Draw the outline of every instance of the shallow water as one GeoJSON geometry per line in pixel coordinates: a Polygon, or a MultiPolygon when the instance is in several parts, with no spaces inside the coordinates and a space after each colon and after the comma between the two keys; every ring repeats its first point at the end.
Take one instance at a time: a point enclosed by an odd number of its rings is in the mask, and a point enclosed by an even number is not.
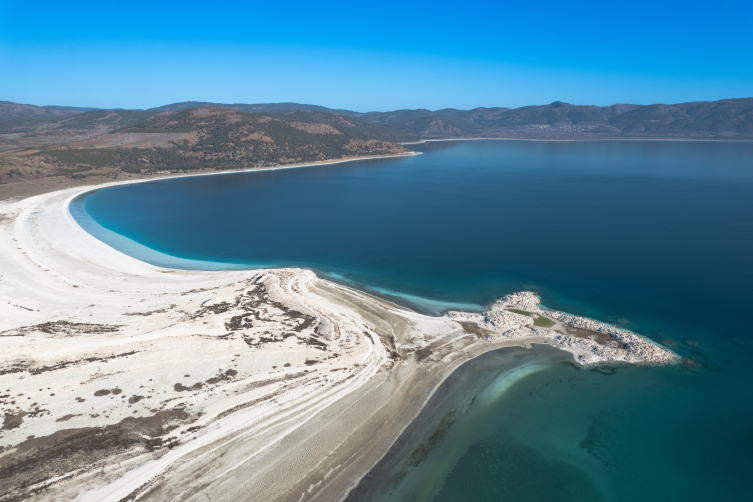
{"type": "Polygon", "coordinates": [[[751,392],[738,382],[732,387],[730,379],[749,376],[749,371],[728,373],[683,371],[676,368],[639,368],[623,366],[594,370],[574,368],[567,355],[552,348],[533,345],[535,350],[501,349],[466,363],[447,380],[399,441],[351,495],[348,501],[499,501],[667,501],[750,500],[749,479],[753,453],[750,416],[751,392]]]}
{"type": "MultiPolygon", "coordinates": [[[[753,296],[753,143],[464,141],[414,145],[424,155],[308,168],[164,180],[98,190],[75,201],[70,210],[86,229],[118,249],[155,264],[188,268],[232,268],[254,266],[303,266],[435,314],[449,308],[480,309],[502,294],[523,289],[537,291],[547,306],[609,322],[656,339],[672,341],[680,354],[695,361],[692,366],[643,369],[620,367],[612,374],[578,370],[545,349],[524,352],[539,370],[517,380],[506,392],[478,407],[474,427],[451,426],[443,436],[441,447],[407,472],[391,500],[709,500],[715,493],[727,500],[745,500],[753,461],[753,338],[748,317],[753,296]]],[[[466,384],[484,394],[508,384],[495,381],[493,370],[476,371],[466,384]]],[[[399,452],[389,452],[399,462],[399,452]]]]}

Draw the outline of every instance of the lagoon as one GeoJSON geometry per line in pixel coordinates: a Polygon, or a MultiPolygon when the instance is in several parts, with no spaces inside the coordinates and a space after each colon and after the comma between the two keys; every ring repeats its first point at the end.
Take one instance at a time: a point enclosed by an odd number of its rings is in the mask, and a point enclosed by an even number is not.
{"type": "Polygon", "coordinates": [[[73,201],[70,211],[84,228],[117,249],[148,262],[180,268],[244,268],[260,266],[300,266],[437,316],[450,307],[478,311],[503,294],[523,290],[537,291],[546,306],[608,322],[669,344],[689,363],[673,367],[578,369],[547,348],[496,351],[465,364],[447,381],[383,461],[402,466],[438,425],[429,419],[456,409],[435,447],[407,470],[394,490],[383,492],[391,474],[379,465],[359,487],[366,500],[572,500],[744,500],[748,493],[746,479],[753,466],[753,390],[753,338],[747,314],[753,295],[753,144],[726,142],[612,141],[591,142],[451,141],[412,145],[422,155],[292,169],[168,179],[96,190],[73,201]],[[474,412],[464,419],[456,411],[464,407],[474,412]],[[469,398],[487,395],[468,408],[469,398]],[[526,365],[508,361],[520,355],[526,365]]]}

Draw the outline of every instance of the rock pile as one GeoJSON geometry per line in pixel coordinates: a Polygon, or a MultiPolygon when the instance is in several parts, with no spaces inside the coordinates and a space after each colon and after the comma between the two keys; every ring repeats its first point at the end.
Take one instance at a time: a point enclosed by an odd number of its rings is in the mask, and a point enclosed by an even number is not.
{"type": "Polygon", "coordinates": [[[481,314],[456,311],[449,311],[444,315],[453,320],[474,322],[487,329],[496,331],[511,327],[515,327],[532,325],[534,321],[530,317],[502,310],[493,310],[481,314]]]}
{"type": "Polygon", "coordinates": [[[485,341],[492,343],[508,339],[530,336],[546,337],[574,355],[576,362],[584,365],[598,363],[622,361],[632,363],[666,363],[677,358],[672,352],[639,336],[593,320],[556,311],[544,310],[539,307],[540,299],[533,292],[520,292],[507,295],[496,301],[486,313],[471,313],[456,311],[448,311],[445,316],[450,319],[463,322],[473,322],[494,334],[484,337],[485,341]],[[607,334],[614,339],[605,344],[599,344],[593,335],[590,339],[576,336],[558,331],[556,325],[550,329],[535,327],[531,317],[504,310],[506,308],[514,308],[533,312],[576,328],[607,334]],[[617,341],[625,345],[621,349],[617,341]]]}
{"type": "Polygon", "coordinates": [[[491,307],[491,311],[497,311],[506,308],[516,308],[524,310],[538,310],[539,306],[540,300],[536,294],[532,292],[519,292],[503,296],[496,301],[491,307]]]}
{"type": "MultiPolygon", "coordinates": [[[[639,336],[587,318],[574,316],[556,311],[544,311],[543,315],[574,327],[605,333],[625,344],[624,349],[617,349],[595,345],[600,349],[604,349],[604,357],[613,354],[625,353],[626,357],[618,359],[633,362],[664,363],[677,358],[672,352],[649,341],[639,336]]],[[[588,342],[581,339],[574,339],[578,341],[588,342]]]]}

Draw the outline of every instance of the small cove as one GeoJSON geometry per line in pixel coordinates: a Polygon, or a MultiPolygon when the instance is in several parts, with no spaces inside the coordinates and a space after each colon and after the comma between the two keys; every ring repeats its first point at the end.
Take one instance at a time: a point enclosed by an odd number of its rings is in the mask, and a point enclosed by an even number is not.
{"type": "MultiPolygon", "coordinates": [[[[464,141],[412,145],[424,155],[299,169],[183,178],[114,187],[92,192],[72,202],[71,213],[86,229],[115,248],[157,265],[185,268],[245,268],[259,266],[300,266],[437,314],[449,308],[478,309],[507,292],[537,290],[546,306],[615,324],[659,340],[668,340],[694,364],[668,368],[577,369],[567,363],[567,356],[544,348],[494,352],[462,367],[452,376],[481,396],[501,387],[506,391],[485,404],[475,403],[484,426],[467,435],[467,419],[449,417],[440,447],[404,473],[401,486],[388,499],[374,493],[358,500],[454,500],[473,489],[473,500],[689,500],[707,500],[715,494],[730,500],[744,500],[744,474],[753,467],[751,368],[753,345],[746,312],[751,301],[753,238],[753,144],[677,142],[582,142],[464,141]],[[537,370],[512,378],[495,372],[522,367],[521,358],[537,370]]],[[[437,393],[438,410],[465,407],[469,397],[449,380],[437,393]]],[[[410,459],[415,449],[406,446],[387,455],[397,463],[410,459]]],[[[386,485],[378,467],[367,479],[386,485]]],[[[421,427],[423,412],[411,427],[421,427]]]]}

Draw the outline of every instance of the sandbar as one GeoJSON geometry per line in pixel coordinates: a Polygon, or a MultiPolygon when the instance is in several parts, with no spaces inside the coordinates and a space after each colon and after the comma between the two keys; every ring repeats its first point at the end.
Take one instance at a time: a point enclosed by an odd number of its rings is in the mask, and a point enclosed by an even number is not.
{"type": "Polygon", "coordinates": [[[450,312],[440,317],[425,316],[366,293],[319,278],[310,270],[292,268],[214,271],[168,269],[144,263],[111,248],[82,229],[68,211],[71,200],[93,187],[74,187],[0,203],[0,405],[5,416],[0,434],[0,499],[111,501],[130,500],[341,500],[382,457],[447,376],[465,361],[496,348],[544,343],[569,351],[578,365],[620,362],[635,364],[669,363],[676,359],[672,352],[632,333],[587,319],[541,308],[534,293],[523,292],[503,297],[483,313],[450,312]],[[508,311],[510,307],[552,319],[551,328],[536,327],[531,317],[508,311]]]}

